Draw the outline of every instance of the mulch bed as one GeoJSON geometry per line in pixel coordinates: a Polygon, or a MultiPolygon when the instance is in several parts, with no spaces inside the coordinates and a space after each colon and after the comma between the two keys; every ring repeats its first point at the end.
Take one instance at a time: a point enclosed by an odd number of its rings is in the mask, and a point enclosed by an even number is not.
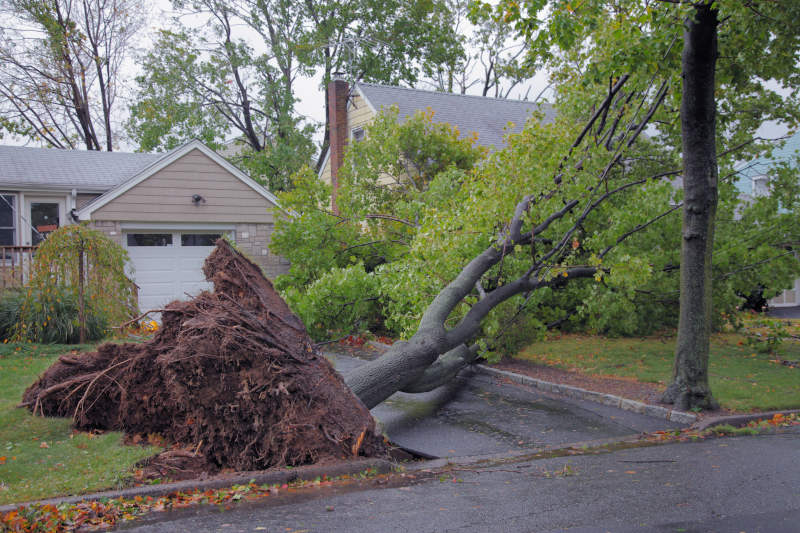
{"type": "Polygon", "coordinates": [[[171,302],[162,313],[163,326],[148,343],[105,344],[92,353],[62,356],[23,395],[23,405],[38,415],[72,417],[76,428],[83,430],[123,430],[132,441],[138,436],[157,434],[173,448],[148,463],[156,475],[190,477],[223,469],[254,470],[386,454],[386,444],[376,430],[373,418],[325,358],[320,355],[300,320],[292,313],[257,266],[221,239],[204,265],[204,274],[214,285],[214,292],[204,292],[188,302],[171,302]]]}
{"type": "Polygon", "coordinates": [[[632,378],[628,379],[613,377],[592,376],[576,372],[530,362],[508,359],[504,359],[491,367],[513,372],[542,380],[576,387],[606,394],[610,394],[645,403],[668,407],[668,405],[659,402],[660,396],[666,388],[662,385],[640,382],[632,378]]]}
{"type": "MultiPolygon", "coordinates": [[[[587,375],[582,373],[534,363],[528,361],[505,358],[491,367],[517,373],[545,381],[577,387],[591,391],[614,395],[652,405],[656,405],[667,408],[672,408],[671,404],[665,404],[659,400],[666,387],[662,385],[637,381],[633,378],[625,378],[587,375]]],[[[734,412],[728,409],[719,410],[697,413],[699,417],[728,415],[734,412]]]]}

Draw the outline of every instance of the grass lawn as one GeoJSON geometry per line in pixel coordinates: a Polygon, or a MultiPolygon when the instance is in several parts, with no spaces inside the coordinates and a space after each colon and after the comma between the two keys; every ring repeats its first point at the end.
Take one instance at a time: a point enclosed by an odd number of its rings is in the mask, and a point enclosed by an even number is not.
{"type": "Polygon", "coordinates": [[[93,346],[43,345],[30,344],[0,344],[0,504],[107,489],[125,484],[130,466],[135,462],[160,450],[154,448],[120,445],[121,433],[110,432],[99,435],[89,435],[85,433],[72,433],[69,419],[34,417],[25,409],[16,408],[24,391],[59,355],[74,350],[90,350],[93,346]]]}
{"type": "MultiPolygon", "coordinates": [[[[725,333],[712,336],[710,362],[710,384],[714,395],[724,408],[742,411],[800,408],[800,368],[782,365],[781,360],[800,361],[800,342],[785,341],[776,355],[761,353],[747,345],[745,337],[734,333],[725,333]]],[[[634,378],[639,381],[666,384],[671,378],[675,341],[675,335],[643,338],[607,338],[594,336],[564,335],[530,345],[517,354],[515,358],[581,372],[590,375],[634,378]]]]}

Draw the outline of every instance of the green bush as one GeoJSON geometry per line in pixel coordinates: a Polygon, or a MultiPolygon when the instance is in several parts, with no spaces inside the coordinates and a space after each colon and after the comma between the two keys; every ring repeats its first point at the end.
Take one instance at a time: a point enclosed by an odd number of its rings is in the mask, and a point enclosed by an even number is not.
{"type": "Polygon", "coordinates": [[[300,291],[293,287],[289,287],[283,292],[283,296],[294,312],[298,314],[306,326],[311,336],[317,340],[331,338],[342,335],[376,329],[382,325],[383,320],[378,303],[379,293],[379,282],[374,273],[367,273],[361,263],[344,268],[334,268],[309,285],[306,291],[300,291]]]}
{"type": "Polygon", "coordinates": [[[21,310],[25,296],[25,290],[18,288],[4,290],[0,296],[0,340],[10,340],[14,333],[20,318],[21,310]]]}

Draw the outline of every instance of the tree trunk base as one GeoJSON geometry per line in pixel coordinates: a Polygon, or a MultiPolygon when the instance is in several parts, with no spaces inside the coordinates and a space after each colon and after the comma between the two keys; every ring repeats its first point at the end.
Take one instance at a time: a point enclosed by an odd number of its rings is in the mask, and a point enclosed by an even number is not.
{"type": "Polygon", "coordinates": [[[685,384],[672,382],[662,396],[661,401],[665,403],[673,405],[676,410],[686,411],[694,409],[709,410],[715,410],[719,409],[719,405],[713,397],[709,388],[705,387],[691,387],[685,384]]]}

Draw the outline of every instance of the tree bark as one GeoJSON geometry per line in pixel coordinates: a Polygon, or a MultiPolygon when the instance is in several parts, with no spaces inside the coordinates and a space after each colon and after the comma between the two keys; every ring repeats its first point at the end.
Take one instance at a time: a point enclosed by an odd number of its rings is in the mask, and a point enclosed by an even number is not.
{"type": "Polygon", "coordinates": [[[708,382],[708,371],[712,302],[712,254],[715,217],[718,195],[715,135],[715,70],[718,53],[717,44],[718,17],[711,1],[695,7],[694,18],[686,21],[684,31],[684,44],[682,56],[683,80],[681,115],[682,132],[684,201],[682,231],[679,325],[672,381],[662,399],[681,409],[716,407],[708,382]]]}

